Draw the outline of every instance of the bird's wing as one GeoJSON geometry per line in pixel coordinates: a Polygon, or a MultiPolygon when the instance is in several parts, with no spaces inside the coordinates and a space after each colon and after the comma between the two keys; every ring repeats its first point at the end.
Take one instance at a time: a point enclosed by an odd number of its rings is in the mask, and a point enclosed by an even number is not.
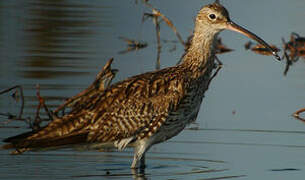
{"type": "Polygon", "coordinates": [[[178,75],[180,73],[169,68],[159,72],[142,74],[129,79],[123,83],[113,87],[106,91],[104,98],[106,99],[101,100],[95,106],[91,108],[94,115],[90,128],[88,138],[89,141],[95,141],[104,142],[115,141],[120,139],[133,137],[141,138],[149,136],[158,131],[158,130],[166,120],[170,112],[177,108],[184,95],[184,76],[178,75]],[[106,109],[108,111],[102,111],[106,109]]]}
{"type": "Polygon", "coordinates": [[[182,76],[176,71],[169,68],[163,70],[135,76],[126,80],[115,84],[111,86],[104,91],[92,97],[88,104],[78,112],[73,112],[51,122],[48,125],[37,132],[30,133],[25,136],[19,136],[20,138],[10,138],[8,142],[15,144],[17,148],[30,148],[45,147],[88,142],[107,142],[119,140],[119,139],[132,137],[139,133],[139,137],[144,137],[157,131],[165,121],[169,112],[177,107],[184,93],[183,82],[182,76]]]}

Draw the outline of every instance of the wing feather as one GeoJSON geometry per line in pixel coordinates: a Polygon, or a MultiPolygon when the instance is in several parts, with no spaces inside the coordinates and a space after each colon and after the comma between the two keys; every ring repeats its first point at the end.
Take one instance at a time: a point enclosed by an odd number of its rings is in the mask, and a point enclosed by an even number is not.
{"type": "Polygon", "coordinates": [[[177,71],[175,68],[169,68],[159,71],[147,73],[132,77],[124,81],[115,84],[109,87],[104,91],[94,94],[87,102],[79,112],[73,112],[53,121],[39,131],[26,134],[15,139],[7,139],[15,143],[15,147],[22,148],[27,148],[43,146],[43,147],[88,142],[114,142],[121,139],[128,138],[143,138],[157,132],[167,118],[169,113],[177,108],[184,95],[184,87],[187,82],[181,74],[186,72],[177,71]]]}
{"type": "Polygon", "coordinates": [[[117,88],[121,89],[114,91],[117,93],[111,93],[111,104],[107,100],[99,102],[103,103],[107,103],[109,111],[93,118],[93,124],[89,131],[88,139],[91,141],[102,141],[106,140],[111,141],[115,141],[119,139],[134,137],[143,138],[156,133],[166,120],[169,113],[175,109],[179,104],[184,95],[183,83],[185,83],[185,79],[181,78],[183,76],[176,74],[180,72],[173,72],[171,71],[166,74],[150,74],[146,76],[136,77],[117,88]],[[108,124],[113,125],[110,128],[108,124]],[[106,131],[109,133],[100,133],[106,131]]]}

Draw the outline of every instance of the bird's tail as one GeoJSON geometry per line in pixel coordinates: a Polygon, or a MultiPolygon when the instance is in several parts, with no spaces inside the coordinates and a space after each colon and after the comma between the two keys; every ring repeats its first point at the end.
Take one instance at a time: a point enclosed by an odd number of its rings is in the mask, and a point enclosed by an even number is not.
{"type": "Polygon", "coordinates": [[[13,144],[9,143],[10,144],[7,144],[0,146],[0,150],[11,149],[15,148],[14,147],[13,144]]]}
{"type": "Polygon", "coordinates": [[[21,141],[26,139],[28,137],[37,132],[35,131],[31,131],[29,132],[23,133],[16,136],[13,136],[5,139],[2,141],[8,144],[5,144],[1,146],[0,145],[0,150],[13,149],[17,149],[16,144],[21,141]]]}
{"type": "Polygon", "coordinates": [[[87,133],[78,133],[74,134],[68,134],[68,135],[51,138],[35,139],[19,138],[15,138],[24,134],[18,135],[19,136],[8,138],[3,141],[8,143],[0,147],[0,149],[16,149],[16,151],[13,151],[12,154],[20,154],[26,151],[32,150],[49,149],[55,149],[63,147],[63,146],[76,144],[85,143],[87,138],[87,133]]]}
{"type": "Polygon", "coordinates": [[[17,150],[12,154],[19,154],[26,151],[30,150],[34,150],[55,148],[59,148],[62,146],[77,144],[86,143],[87,141],[88,132],[85,128],[88,122],[86,121],[80,123],[81,119],[78,117],[82,115],[68,116],[62,117],[64,118],[54,120],[45,127],[39,130],[27,132],[22,134],[5,139],[2,141],[8,144],[3,145],[0,149],[10,149],[14,148],[17,150]]]}

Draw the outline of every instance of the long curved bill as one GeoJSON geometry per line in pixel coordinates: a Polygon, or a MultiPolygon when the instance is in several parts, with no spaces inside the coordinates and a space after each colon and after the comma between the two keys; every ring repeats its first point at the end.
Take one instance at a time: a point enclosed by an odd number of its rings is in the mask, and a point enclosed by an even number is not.
{"type": "Polygon", "coordinates": [[[281,60],[281,59],[278,55],[276,51],[275,51],[263,40],[257,36],[255,34],[240,26],[231,21],[227,22],[227,29],[230,30],[240,33],[258,42],[264,46],[268,49],[270,50],[277,60],[281,60]]]}

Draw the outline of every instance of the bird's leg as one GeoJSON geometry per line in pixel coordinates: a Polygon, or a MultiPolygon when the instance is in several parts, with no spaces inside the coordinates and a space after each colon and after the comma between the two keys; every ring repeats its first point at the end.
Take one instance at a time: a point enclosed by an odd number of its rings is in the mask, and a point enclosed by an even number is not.
{"type": "Polygon", "coordinates": [[[131,169],[131,173],[134,180],[147,180],[147,178],[145,176],[145,170],[144,169],[139,171],[138,173],[137,169],[131,169]]]}
{"type": "Polygon", "coordinates": [[[136,147],[135,149],[133,162],[132,163],[131,168],[134,168],[132,169],[138,168],[139,162],[141,167],[142,165],[143,167],[142,163],[142,159],[145,159],[144,154],[144,148],[138,148],[136,147]]]}
{"type": "Polygon", "coordinates": [[[146,165],[145,164],[145,152],[142,156],[142,158],[140,160],[140,164],[139,168],[141,169],[145,169],[146,165]]]}
{"type": "Polygon", "coordinates": [[[144,169],[145,167],[145,153],[149,148],[150,147],[149,143],[148,143],[144,141],[140,142],[139,143],[139,144],[135,146],[134,151],[134,158],[132,163],[131,168],[137,168],[144,169]]]}

